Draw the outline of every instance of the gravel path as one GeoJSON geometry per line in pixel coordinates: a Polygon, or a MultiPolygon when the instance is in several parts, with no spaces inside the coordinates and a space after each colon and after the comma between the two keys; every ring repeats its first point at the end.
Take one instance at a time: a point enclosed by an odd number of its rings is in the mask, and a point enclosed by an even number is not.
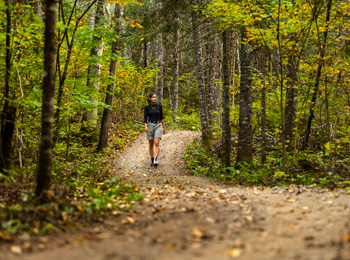
{"type": "Polygon", "coordinates": [[[148,145],[144,135],[136,139],[135,143],[119,156],[115,164],[118,178],[136,183],[145,197],[144,202],[138,204],[133,211],[109,217],[94,225],[79,231],[39,238],[40,243],[30,251],[19,255],[11,254],[7,251],[0,255],[0,259],[31,259],[36,260],[57,259],[94,259],[105,260],[109,259],[134,260],[182,260],[203,259],[208,260],[243,259],[350,260],[350,196],[345,190],[335,190],[331,191],[299,186],[263,188],[233,186],[222,184],[211,179],[189,176],[186,172],[181,158],[187,144],[196,137],[197,133],[186,131],[168,131],[161,142],[161,154],[159,158],[160,165],[156,168],[151,168],[148,153],[148,145]]]}

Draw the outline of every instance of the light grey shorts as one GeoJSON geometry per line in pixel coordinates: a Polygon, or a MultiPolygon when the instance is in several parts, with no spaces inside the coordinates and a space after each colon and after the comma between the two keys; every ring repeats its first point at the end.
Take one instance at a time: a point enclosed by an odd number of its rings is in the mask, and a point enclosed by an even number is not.
{"type": "Polygon", "coordinates": [[[160,123],[149,123],[147,124],[148,128],[148,132],[146,132],[147,138],[147,140],[154,140],[154,138],[160,138],[161,140],[162,134],[162,124],[160,123]]]}

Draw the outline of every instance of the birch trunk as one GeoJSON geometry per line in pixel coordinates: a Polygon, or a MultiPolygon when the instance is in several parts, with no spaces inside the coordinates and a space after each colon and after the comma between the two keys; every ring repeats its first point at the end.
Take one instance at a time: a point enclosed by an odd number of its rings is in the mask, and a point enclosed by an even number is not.
{"type": "Polygon", "coordinates": [[[223,92],[222,105],[223,109],[222,122],[222,137],[223,153],[225,161],[225,167],[231,167],[231,135],[230,112],[230,92],[231,76],[232,74],[231,69],[232,49],[231,40],[232,28],[227,28],[223,33],[223,62],[222,66],[223,84],[223,92]]]}
{"type": "Polygon", "coordinates": [[[199,97],[200,117],[202,133],[202,145],[204,149],[211,149],[210,138],[208,128],[208,121],[206,95],[205,90],[204,75],[202,65],[202,50],[200,40],[200,34],[198,22],[198,12],[192,9],[192,29],[193,33],[195,57],[196,65],[196,72],[198,88],[199,97]]]}
{"type": "MultiPolygon", "coordinates": [[[[102,149],[107,147],[108,139],[108,132],[111,112],[111,108],[113,104],[113,94],[115,85],[114,81],[116,76],[117,64],[117,53],[119,46],[119,41],[120,27],[119,23],[115,23],[115,41],[112,42],[112,50],[111,48],[112,58],[110,64],[110,75],[113,80],[108,86],[106,95],[105,102],[109,107],[104,109],[101,124],[100,135],[97,150],[99,153],[102,149]]],[[[121,7],[119,4],[115,4],[115,21],[119,21],[121,17],[121,7]]]]}
{"type": "Polygon", "coordinates": [[[89,95],[89,99],[91,103],[91,108],[87,108],[85,113],[83,117],[83,126],[82,128],[83,132],[88,132],[92,128],[96,128],[97,124],[97,116],[98,110],[97,105],[99,89],[99,79],[102,65],[101,65],[100,61],[103,51],[103,39],[102,35],[101,28],[104,22],[104,6],[105,0],[98,0],[94,26],[93,46],[90,53],[90,64],[88,68],[87,88],[89,95]]]}

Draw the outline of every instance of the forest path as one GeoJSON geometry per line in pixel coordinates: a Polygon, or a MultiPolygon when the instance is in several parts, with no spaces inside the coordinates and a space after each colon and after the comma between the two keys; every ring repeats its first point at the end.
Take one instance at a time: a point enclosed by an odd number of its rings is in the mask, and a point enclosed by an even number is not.
{"type": "Polygon", "coordinates": [[[79,231],[42,238],[42,250],[35,250],[17,256],[6,252],[0,259],[8,259],[53,260],[58,259],[73,260],[88,259],[107,260],[111,259],[132,260],[182,260],[203,259],[207,260],[246,259],[350,260],[350,196],[343,190],[331,191],[306,187],[292,187],[252,188],[221,184],[212,179],[187,175],[181,156],[185,151],[185,146],[199,134],[187,131],[170,131],[162,137],[161,146],[160,165],[156,168],[151,168],[148,152],[148,144],[144,135],[139,136],[133,145],[125,150],[116,160],[117,177],[137,184],[140,190],[145,196],[145,201],[137,205],[133,211],[110,217],[93,226],[79,231]]]}

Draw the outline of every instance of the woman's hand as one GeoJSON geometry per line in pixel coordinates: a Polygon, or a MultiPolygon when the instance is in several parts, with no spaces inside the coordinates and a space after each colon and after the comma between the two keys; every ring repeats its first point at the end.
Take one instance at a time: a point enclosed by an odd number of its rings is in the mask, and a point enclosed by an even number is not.
{"type": "Polygon", "coordinates": [[[164,128],[163,130],[163,134],[165,135],[166,134],[166,130],[164,128]]]}
{"type": "Polygon", "coordinates": [[[149,127],[145,126],[145,132],[148,132],[148,128],[149,127]]]}

